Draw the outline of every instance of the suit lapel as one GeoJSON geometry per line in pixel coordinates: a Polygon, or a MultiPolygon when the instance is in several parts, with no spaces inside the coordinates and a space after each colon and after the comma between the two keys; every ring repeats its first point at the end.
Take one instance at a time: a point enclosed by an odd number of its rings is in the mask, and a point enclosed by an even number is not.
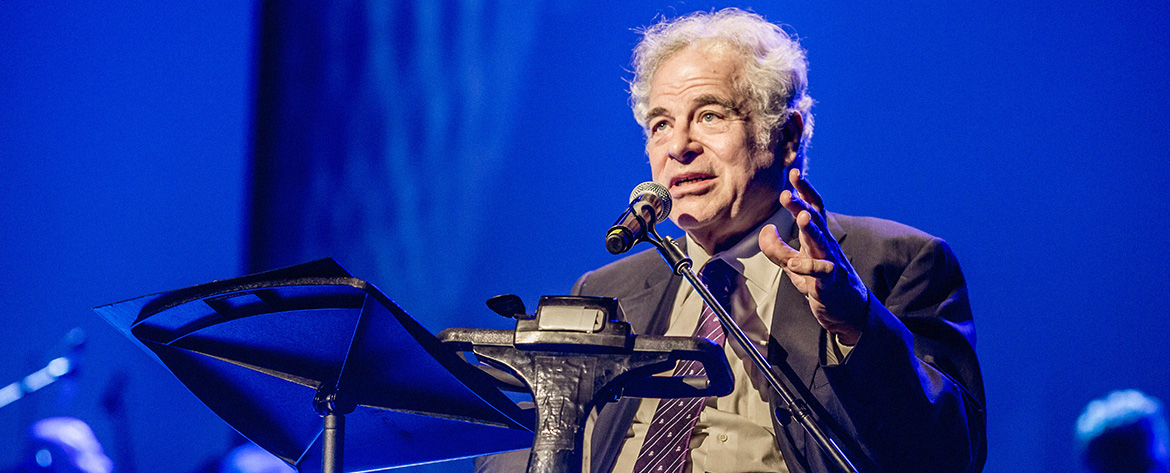
{"type": "Polygon", "coordinates": [[[633,333],[641,335],[663,335],[666,331],[670,316],[670,309],[681,278],[668,273],[653,275],[644,281],[643,289],[620,299],[623,311],[630,314],[654,314],[648,318],[630,317],[626,318],[631,325],[633,333]],[[664,298],[670,299],[670,304],[664,304],[664,298]],[[674,288],[673,294],[669,288],[674,288]]]}
{"type": "MultiPolygon", "coordinates": [[[[771,335],[772,341],[769,345],[769,359],[776,363],[786,361],[792,368],[806,387],[810,384],[815,368],[819,363],[820,341],[822,334],[822,327],[817,323],[810,310],[807,299],[793,286],[786,273],[781,279],[771,325],[771,335]]],[[[827,225],[835,239],[840,242],[845,238],[846,233],[832,213],[827,215],[827,225]]],[[[787,235],[787,244],[795,249],[800,250],[799,232],[794,222],[787,235]]]]}
{"type": "MultiPolygon", "coordinates": [[[[788,385],[796,394],[811,402],[815,401],[810,391],[814,375],[819,367],[824,331],[811,313],[807,300],[801,292],[795,288],[786,274],[780,281],[772,319],[768,353],[769,362],[782,373],[788,385]]],[[[833,215],[829,213],[827,224],[831,233],[838,242],[844,239],[846,233],[833,215]]],[[[803,434],[788,437],[792,449],[799,453],[794,458],[805,458],[805,438],[803,434]]],[[[800,250],[799,233],[794,222],[787,235],[788,246],[800,250]]]]}

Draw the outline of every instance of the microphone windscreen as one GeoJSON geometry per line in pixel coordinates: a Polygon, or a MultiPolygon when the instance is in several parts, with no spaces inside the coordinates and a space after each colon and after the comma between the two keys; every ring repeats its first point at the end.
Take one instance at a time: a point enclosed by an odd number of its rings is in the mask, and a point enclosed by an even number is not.
{"type": "Polygon", "coordinates": [[[668,190],[661,184],[651,181],[647,181],[636,186],[632,191],[630,197],[630,202],[632,203],[644,194],[648,193],[654,195],[660,203],[660,211],[657,212],[657,218],[656,223],[660,223],[666,220],[670,214],[672,207],[672,200],[668,190]]]}

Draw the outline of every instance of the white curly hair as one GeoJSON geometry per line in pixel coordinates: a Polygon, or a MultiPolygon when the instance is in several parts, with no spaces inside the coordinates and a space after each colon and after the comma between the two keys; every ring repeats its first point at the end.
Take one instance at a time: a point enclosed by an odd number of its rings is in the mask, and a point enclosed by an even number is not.
{"type": "Polygon", "coordinates": [[[634,75],[630,83],[631,104],[635,118],[648,135],[647,113],[651,82],[658,67],[673,55],[689,46],[721,48],[729,47],[743,57],[742,70],[732,86],[748,103],[748,113],[754,139],[752,144],[759,149],[772,149],[778,142],[782,126],[794,110],[802,115],[804,126],[796,158],[798,167],[807,168],[806,152],[813,128],[813,118],[810,111],[814,102],[807,92],[807,61],[805,52],[797,41],[775,24],[769,22],[760,15],[735,8],[727,8],[711,12],[697,12],[673,19],[665,19],[642,31],[643,38],[634,49],[632,62],[634,75]]]}

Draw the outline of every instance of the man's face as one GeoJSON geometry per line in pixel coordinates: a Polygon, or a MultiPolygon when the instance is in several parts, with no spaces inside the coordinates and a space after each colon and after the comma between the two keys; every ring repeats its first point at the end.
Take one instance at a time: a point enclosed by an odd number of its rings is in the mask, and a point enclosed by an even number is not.
{"type": "Polygon", "coordinates": [[[689,233],[708,251],[719,251],[779,209],[778,197],[782,187],[783,163],[777,163],[771,150],[754,150],[745,101],[732,87],[732,77],[738,72],[739,60],[733,53],[690,46],[670,56],[655,72],[650,86],[648,119],[649,135],[646,146],[654,181],[667,187],[673,199],[672,221],[689,233]]]}

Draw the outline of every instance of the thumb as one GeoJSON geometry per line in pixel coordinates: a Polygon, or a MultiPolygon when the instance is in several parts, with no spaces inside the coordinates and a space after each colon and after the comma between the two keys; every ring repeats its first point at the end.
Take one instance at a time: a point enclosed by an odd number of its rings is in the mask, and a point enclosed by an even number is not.
{"type": "Polygon", "coordinates": [[[790,247],[787,243],[780,239],[775,225],[769,224],[763,227],[760,232],[758,238],[758,243],[761,250],[772,262],[782,267],[786,266],[788,260],[795,256],[799,256],[799,252],[790,247]]]}

